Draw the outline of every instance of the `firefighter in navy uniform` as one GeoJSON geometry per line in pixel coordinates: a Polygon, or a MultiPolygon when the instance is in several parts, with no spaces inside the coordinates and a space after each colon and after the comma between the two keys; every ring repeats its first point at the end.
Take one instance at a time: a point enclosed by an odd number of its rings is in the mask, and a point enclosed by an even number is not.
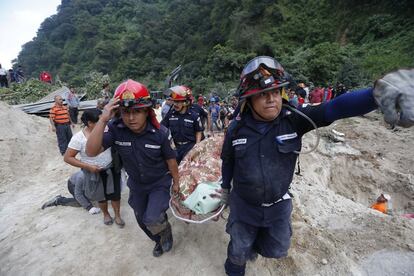
{"type": "MultiPolygon", "coordinates": [[[[208,119],[208,112],[202,107],[196,103],[193,103],[191,104],[189,109],[194,112],[200,117],[203,129],[205,129],[205,126],[208,119]]],[[[205,136],[204,137],[204,132],[202,132],[202,139],[200,140],[204,140],[205,136]]],[[[193,96],[191,99],[192,103],[193,102],[193,96]]]]}
{"type": "Polygon", "coordinates": [[[90,156],[95,156],[105,149],[113,146],[119,153],[125,169],[129,176],[127,184],[130,190],[130,194],[128,202],[134,211],[138,224],[148,237],[156,243],[153,252],[153,256],[157,257],[171,250],[173,242],[171,227],[166,214],[169,204],[171,183],[173,180],[173,190],[177,193],[179,183],[178,168],[175,151],[171,147],[172,143],[171,136],[168,129],[158,123],[151,103],[149,92],[145,86],[133,80],[127,80],[119,85],[115,92],[114,98],[106,105],[98,122],[89,137],[86,147],[86,153],[90,156]],[[117,108],[120,108],[120,118],[111,120],[117,108]]]}
{"type": "Polygon", "coordinates": [[[177,150],[177,161],[179,164],[186,154],[193,148],[195,144],[201,141],[204,128],[203,127],[200,116],[194,110],[190,108],[192,95],[190,88],[183,86],[176,86],[169,88],[169,93],[173,103],[173,110],[167,114],[161,123],[168,128],[169,128],[177,150]]]}
{"type": "MultiPolygon", "coordinates": [[[[219,192],[223,202],[229,204],[230,212],[226,230],[230,237],[225,265],[225,270],[228,275],[244,275],[247,260],[255,260],[258,254],[270,258],[279,258],[287,256],[292,233],[291,224],[292,201],[289,191],[298,154],[301,149],[301,137],[315,127],[284,100],[281,95],[288,82],[283,68],[274,58],[263,56],[252,59],[243,69],[238,90],[241,106],[239,116],[230,125],[226,134],[222,150],[222,188],[219,192]]],[[[409,126],[414,124],[414,106],[406,107],[395,103],[400,96],[411,93],[406,99],[413,101],[413,86],[414,70],[399,71],[383,82],[377,81],[375,89],[370,88],[358,90],[317,106],[307,106],[299,110],[313,120],[317,127],[326,126],[338,119],[361,115],[376,109],[379,102],[383,111],[389,114],[397,114],[394,109],[403,107],[404,117],[398,121],[400,125],[409,126]],[[400,80],[404,83],[396,88],[395,83],[400,80]],[[411,77],[411,86],[406,84],[411,77]],[[402,86],[408,89],[398,89],[402,86]]]]}

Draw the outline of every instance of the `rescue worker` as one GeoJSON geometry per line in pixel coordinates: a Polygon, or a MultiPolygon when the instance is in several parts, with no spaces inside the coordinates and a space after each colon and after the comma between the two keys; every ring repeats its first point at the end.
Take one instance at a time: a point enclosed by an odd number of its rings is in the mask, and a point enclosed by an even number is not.
{"type": "MultiPolygon", "coordinates": [[[[208,119],[208,113],[204,108],[204,107],[199,105],[198,103],[194,103],[194,101],[193,97],[191,97],[191,101],[192,103],[189,108],[189,110],[194,112],[200,117],[203,128],[204,130],[205,128],[205,126],[208,119]]],[[[200,140],[204,140],[205,136],[204,137],[204,132],[202,132],[202,139],[200,140]]]]}
{"type": "MultiPolygon", "coordinates": [[[[288,84],[283,67],[275,59],[265,56],[253,58],[243,69],[238,90],[241,103],[240,114],[230,125],[226,134],[222,150],[222,189],[218,191],[221,195],[222,201],[229,204],[230,211],[226,230],[230,237],[225,265],[225,270],[228,275],[244,275],[246,263],[249,259],[255,259],[258,254],[270,258],[279,258],[287,256],[292,233],[291,224],[292,201],[289,189],[293,176],[296,161],[301,148],[302,136],[313,129],[313,125],[282,100],[281,93],[288,84]]],[[[385,121],[408,127],[414,125],[414,70],[401,70],[390,74],[376,82],[375,89],[370,88],[358,90],[317,106],[307,106],[299,110],[305,114],[319,127],[326,126],[339,119],[365,114],[377,108],[377,102],[385,113],[385,121]]]]}
{"type": "Polygon", "coordinates": [[[381,194],[377,199],[375,203],[371,206],[371,208],[376,210],[385,214],[388,214],[388,201],[390,201],[391,197],[389,194],[381,194]]]}
{"type": "Polygon", "coordinates": [[[119,85],[115,91],[114,99],[105,106],[103,112],[91,133],[86,144],[86,153],[90,156],[95,156],[109,147],[115,147],[121,158],[125,169],[129,176],[127,184],[130,190],[128,203],[133,209],[139,226],[155,244],[153,251],[153,256],[157,257],[171,250],[173,243],[171,228],[166,212],[169,205],[171,181],[173,181],[173,190],[178,193],[179,181],[178,168],[176,160],[176,152],[170,147],[172,143],[168,129],[158,123],[154,110],[151,108],[152,104],[148,89],[140,83],[129,79],[119,85]],[[120,111],[120,118],[112,119],[118,107],[120,111]]]}
{"type": "Polygon", "coordinates": [[[170,97],[173,102],[173,110],[167,114],[161,123],[168,128],[169,128],[177,150],[177,161],[179,164],[184,157],[194,146],[194,145],[202,140],[203,127],[200,116],[194,110],[190,108],[191,104],[191,98],[192,94],[190,88],[183,86],[175,86],[170,88],[170,97]]]}

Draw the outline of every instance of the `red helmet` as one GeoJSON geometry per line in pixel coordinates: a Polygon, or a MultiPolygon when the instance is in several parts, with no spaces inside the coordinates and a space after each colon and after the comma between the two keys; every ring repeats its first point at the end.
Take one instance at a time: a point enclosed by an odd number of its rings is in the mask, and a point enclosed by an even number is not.
{"type": "Polygon", "coordinates": [[[188,100],[191,101],[192,97],[192,92],[190,88],[180,85],[182,86],[176,86],[169,88],[169,92],[171,92],[170,96],[173,101],[184,101],[188,100]]]}
{"type": "Polygon", "coordinates": [[[120,101],[120,105],[124,107],[143,108],[152,106],[152,103],[148,89],[142,84],[133,80],[129,79],[121,84],[116,88],[114,95],[115,98],[118,97],[120,101]]]}

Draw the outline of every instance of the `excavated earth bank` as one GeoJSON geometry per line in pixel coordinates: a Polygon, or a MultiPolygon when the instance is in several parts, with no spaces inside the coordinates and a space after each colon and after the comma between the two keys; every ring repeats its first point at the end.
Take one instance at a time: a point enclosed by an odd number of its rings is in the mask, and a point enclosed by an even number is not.
{"type": "MultiPolygon", "coordinates": [[[[380,114],[373,112],[366,116],[343,120],[321,130],[322,139],[317,151],[300,157],[301,176],[295,176],[291,191],[294,195],[293,230],[292,244],[288,257],[280,260],[270,260],[259,257],[255,263],[248,263],[246,275],[414,275],[414,220],[403,218],[401,214],[414,212],[414,129],[387,129],[381,120],[380,114]],[[393,215],[385,215],[368,208],[382,191],[392,195],[393,215]],[[343,142],[339,142],[332,129],[345,134],[343,142]]],[[[67,195],[66,180],[76,170],[63,162],[57,148],[55,134],[50,131],[48,119],[31,116],[0,103],[0,234],[0,275],[101,275],[224,275],[223,267],[228,239],[223,220],[202,225],[190,225],[171,219],[175,242],[173,250],[159,258],[152,257],[153,244],[137,226],[132,210],[127,203],[128,191],[124,189],[121,210],[127,226],[122,230],[113,225],[109,227],[103,224],[101,215],[90,215],[82,209],[63,206],[39,209],[44,201],[58,194],[67,195]]],[[[315,140],[315,135],[313,131],[304,138],[305,149],[315,140]]]]}

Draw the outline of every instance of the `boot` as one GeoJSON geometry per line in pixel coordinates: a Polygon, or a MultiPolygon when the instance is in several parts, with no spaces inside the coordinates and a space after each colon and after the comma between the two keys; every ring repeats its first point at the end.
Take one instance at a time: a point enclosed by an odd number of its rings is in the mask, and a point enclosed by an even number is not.
{"type": "Polygon", "coordinates": [[[245,274],[245,270],[246,264],[242,265],[238,265],[234,264],[227,258],[224,266],[225,268],[226,275],[231,276],[244,276],[245,274]]]}
{"type": "Polygon", "coordinates": [[[63,196],[59,195],[46,202],[42,205],[41,209],[45,209],[45,208],[53,206],[57,206],[58,204],[58,200],[63,196]]]}
{"type": "Polygon", "coordinates": [[[153,251],[153,255],[154,257],[158,257],[162,255],[163,254],[163,250],[160,243],[156,243],[154,248],[153,251]]]}
{"type": "Polygon", "coordinates": [[[171,249],[173,245],[173,238],[171,229],[171,225],[167,222],[167,228],[160,233],[160,244],[162,248],[163,252],[169,252],[171,249]]]}
{"type": "Polygon", "coordinates": [[[248,261],[254,262],[256,261],[258,257],[258,253],[256,251],[252,250],[250,254],[249,253],[248,261]]]}

